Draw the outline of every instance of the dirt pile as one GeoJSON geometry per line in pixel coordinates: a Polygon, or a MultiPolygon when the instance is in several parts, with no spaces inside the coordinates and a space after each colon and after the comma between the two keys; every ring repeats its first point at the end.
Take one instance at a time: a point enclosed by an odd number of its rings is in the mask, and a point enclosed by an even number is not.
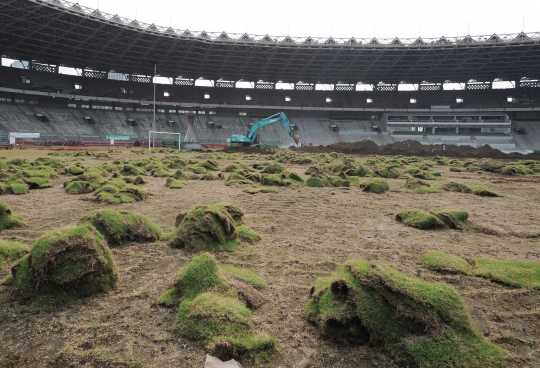
{"type": "Polygon", "coordinates": [[[348,154],[371,155],[393,155],[416,156],[427,157],[439,155],[448,157],[469,158],[467,157],[483,158],[506,159],[527,159],[540,160],[540,153],[532,153],[525,155],[518,153],[507,154],[502,152],[487,145],[482,146],[478,148],[468,146],[446,145],[423,145],[418,141],[410,140],[379,146],[375,142],[366,140],[358,142],[342,142],[324,146],[306,146],[299,148],[290,148],[301,152],[318,153],[322,153],[335,152],[348,154]]]}
{"type": "Polygon", "coordinates": [[[506,366],[507,351],[485,340],[483,336],[473,328],[468,312],[461,298],[453,287],[439,283],[430,283],[406,275],[386,265],[359,261],[348,261],[332,276],[318,279],[316,285],[311,290],[311,298],[305,310],[308,320],[316,324],[322,335],[329,339],[356,344],[365,344],[382,345],[387,353],[401,366],[412,366],[439,367],[443,366],[462,367],[501,367],[506,366]]]}
{"type": "Polygon", "coordinates": [[[78,297],[86,296],[101,292],[107,292],[115,286],[118,278],[117,270],[110,250],[105,239],[95,228],[86,226],[64,228],[46,233],[36,241],[29,254],[21,259],[12,269],[15,284],[28,295],[44,294],[54,296],[70,295],[78,297]]]}
{"type": "Polygon", "coordinates": [[[233,147],[226,147],[222,149],[222,152],[227,153],[239,153],[254,154],[271,155],[275,153],[277,151],[274,149],[264,148],[253,146],[235,146],[233,147]]]}

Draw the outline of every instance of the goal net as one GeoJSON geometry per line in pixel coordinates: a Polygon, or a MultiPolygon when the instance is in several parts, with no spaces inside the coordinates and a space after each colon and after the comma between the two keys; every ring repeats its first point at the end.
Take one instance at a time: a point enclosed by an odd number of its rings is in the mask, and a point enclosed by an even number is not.
{"type": "Polygon", "coordinates": [[[181,133],[168,132],[164,132],[150,131],[149,134],[149,138],[147,144],[149,151],[151,151],[152,147],[164,147],[169,148],[176,149],[180,150],[182,141],[181,138],[181,133]]]}

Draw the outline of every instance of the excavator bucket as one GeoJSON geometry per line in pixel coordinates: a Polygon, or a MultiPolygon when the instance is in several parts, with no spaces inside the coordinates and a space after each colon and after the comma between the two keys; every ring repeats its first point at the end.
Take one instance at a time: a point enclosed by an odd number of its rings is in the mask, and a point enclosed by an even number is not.
{"type": "Polygon", "coordinates": [[[296,144],[299,144],[300,142],[300,136],[296,134],[293,132],[291,132],[290,135],[292,139],[293,139],[296,144]]]}

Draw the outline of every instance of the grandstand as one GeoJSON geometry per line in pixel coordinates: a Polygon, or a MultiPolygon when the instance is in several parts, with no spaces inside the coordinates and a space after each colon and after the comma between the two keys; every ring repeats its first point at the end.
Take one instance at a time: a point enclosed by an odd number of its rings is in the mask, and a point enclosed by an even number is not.
{"type": "MultiPolygon", "coordinates": [[[[469,36],[432,39],[353,39],[276,37],[187,31],[150,25],[108,14],[62,0],[6,0],[0,11],[0,52],[2,57],[21,61],[24,68],[0,67],[0,135],[7,136],[9,132],[36,132],[45,141],[76,140],[90,142],[105,142],[106,135],[129,135],[132,141],[147,138],[154,120],[154,67],[168,84],[156,84],[156,130],[185,132],[187,128],[186,111],[197,111],[195,125],[199,141],[204,144],[225,144],[230,134],[244,134],[255,121],[283,110],[296,126],[304,144],[316,145],[367,140],[382,144],[412,139],[425,144],[489,145],[507,152],[540,150],[540,33],[522,33],[511,35],[469,36]],[[495,89],[495,83],[509,80],[514,88],[495,89]],[[63,68],[75,68],[78,75],[63,74],[63,68]],[[199,86],[201,77],[212,86],[199,86]],[[278,89],[284,82],[292,89],[278,89]],[[414,86],[409,90],[401,90],[404,84],[414,86]]],[[[289,136],[277,126],[267,126],[261,132],[261,142],[287,147],[291,142],[289,136]]]]}

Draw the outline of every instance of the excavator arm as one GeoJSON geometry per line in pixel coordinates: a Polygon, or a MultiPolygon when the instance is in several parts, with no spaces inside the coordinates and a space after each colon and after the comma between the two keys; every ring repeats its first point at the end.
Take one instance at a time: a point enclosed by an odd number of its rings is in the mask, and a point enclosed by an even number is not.
{"type": "Polygon", "coordinates": [[[241,136],[235,135],[231,136],[231,143],[243,143],[254,144],[257,142],[258,134],[258,130],[263,127],[277,122],[281,122],[284,128],[295,142],[297,145],[301,141],[299,136],[295,134],[288,119],[285,114],[282,112],[261,120],[255,124],[253,126],[248,133],[247,136],[241,136]]]}

